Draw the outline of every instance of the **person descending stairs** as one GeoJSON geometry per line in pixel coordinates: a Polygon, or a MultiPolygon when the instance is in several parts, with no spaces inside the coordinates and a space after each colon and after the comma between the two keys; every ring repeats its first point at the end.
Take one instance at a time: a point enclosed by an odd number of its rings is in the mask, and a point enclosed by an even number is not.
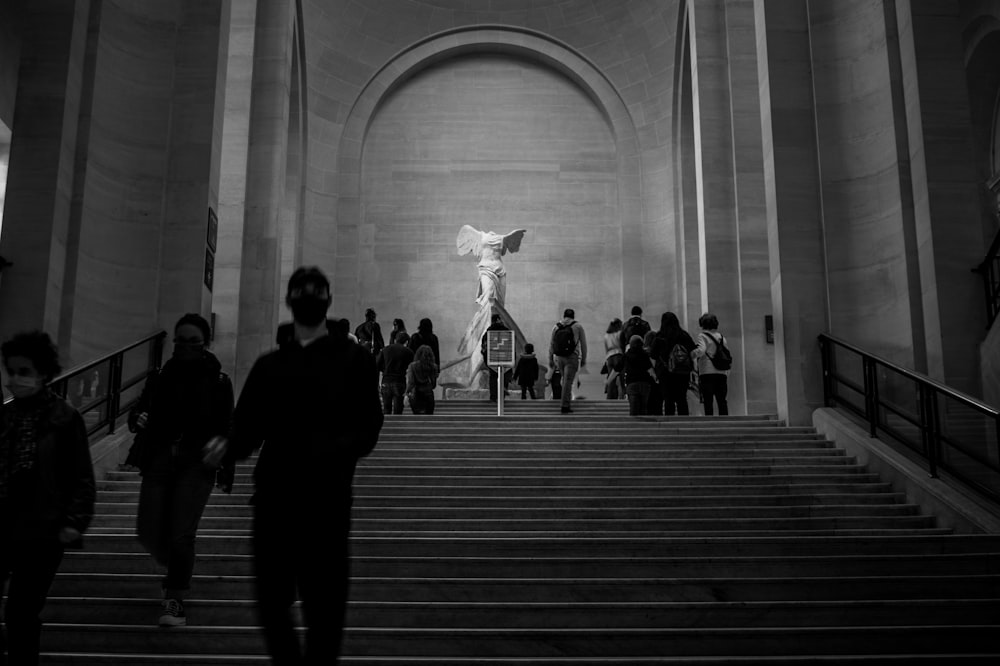
{"type": "MultiPolygon", "coordinates": [[[[511,401],[503,418],[490,412],[491,403],[440,401],[434,416],[402,415],[387,421],[376,450],[360,463],[355,480],[352,537],[352,580],[342,663],[386,666],[467,664],[494,665],[798,663],[1000,663],[1000,535],[954,533],[811,428],[786,426],[772,416],[629,418],[621,401],[579,401],[571,416],[556,414],[542,401],[511,401]]],[[[154,566],[140,550],[134,534],[138,479],[134,472],[113,472],[99,486],[97,510],[85,552],[68,553],[50,594],[42,643],[45,664],[266,664],[263,641],[254,611],[250,551],[249,465],[239,467],[233,495],[213,494],[199,531],[200,556],[188,606],[189,626],[161,630],[148,622],[154,566]]]]}

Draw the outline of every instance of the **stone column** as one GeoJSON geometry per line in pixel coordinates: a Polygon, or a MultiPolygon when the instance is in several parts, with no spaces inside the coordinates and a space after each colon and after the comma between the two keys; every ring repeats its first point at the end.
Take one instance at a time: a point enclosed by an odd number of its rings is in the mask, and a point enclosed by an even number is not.
{"type": "Polygon", "coordinates": [[[12,133],[3,233],[0,242],[0,255],[15,264],[4,271],[0,300],[0,338],[6,338],[20,329],[40,328],[58,337],[63,304],[63,279],[66,267],[66,245],[70,232],[75,154],[90,2],[86,0],[70,3],[54,0],[26,3],[18,88],[12,133]]]}
{"type": "Polygon", "coordinates": [[[256,18],[247,169],[247,183],[239,298],[238,337],[236,347],[236,382],[240,383],[260,353],[273,347],[278,309],[283,299],[280,278],[281,231],[279,221],[286,180],[290,86],[292,63],[294,4],[281,0],[260,0],[256,18]]]}
{"type": "Polygon", "coordinates": [[[775,335],[775,363],[778,417],[796,425],[810,424],[812,411],[823,405],[822,365],[816,336],[828,329],[828,306],[825,270],[821,192],[810,57],[810,40],[806,5],[799,0],[754,0],[755,28],[757,42],[760,112],[765,181],[767,235],[775,335]]]}
{"type": "Polygon", "coordinates": [[[240,306],[240,296],[246,205],[251,101],[254,64],[255,27],[257,12],[257,2],[237,2],[232,4],[227,28],[229,32],[225,83],[225,105],[221,147],[218,209],[219,229],[212,308],[216,316],[214,351],[226,371],[235,375],[240,306]]]}
{"type": "Polygon", "coordinates": [[[726,26],[725,0],[706,0],[691,3],[689,17],[692,48],[692,87],[694,111],[694,134],[701,266],[702,310],[716,314],[735,360],[729,379],[729,400],[731,414],[746,413],[746,385],[742,301],[740,290],[739,239],[736,214],[737,198],[734,164],[734,141],[726,26]]]}
{"type": "Polygon", "coordinates": [[[986,323],[985,309],[978,304],[982,296],[982,279],[969,271],[982,259],[982,253],[969,249],[982,247],[982,207],[970,119],[971,114],[961,39],[962,26],[957,2],[936,3],[933,8],[906,0],[895,1],[898,31],[904,108],[899,110],[907,119],[912,177],[907,184],[912,188],[927,350],[927,369],[931,376],[969,394],[980,395],[980,357],[976,346],[982,341],[986,323]],[[942,34],[955,37],[943,39],[942,34]]]}
{"type": "Polygon", "coordinates": [[[739,361],[743,369],[748,413],[774,413],[776,409],[774,345],[766,342],[765,317],[772,314],[767,238],[767,215],[765,199],[765,178],[762,146],[756,37],[753,0],[726,0],[726,23],[733,136],[733,165],[736,188],[736,209],[739,261],[739,288],[741,307],[742,357],[739,361]]]}

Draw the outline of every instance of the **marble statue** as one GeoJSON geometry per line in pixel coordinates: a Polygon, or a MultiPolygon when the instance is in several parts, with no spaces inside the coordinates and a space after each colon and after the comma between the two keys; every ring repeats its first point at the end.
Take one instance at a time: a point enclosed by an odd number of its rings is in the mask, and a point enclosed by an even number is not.
{"type": "Polygon", "coordinates": [[[505,279],[506,273],[501,259],[508,251],[514,253],[518,251],[526,230],[521,228],[505,235],[501,235],[491,231],[487,232],[480,231],[468,225],[462,225],[457,238],[457,247],[459,256],[472,253],[479,257],[479,286],[476,301],[481,307],[489,305],[494,302],[503,307],[505,296],[505,279]]]}

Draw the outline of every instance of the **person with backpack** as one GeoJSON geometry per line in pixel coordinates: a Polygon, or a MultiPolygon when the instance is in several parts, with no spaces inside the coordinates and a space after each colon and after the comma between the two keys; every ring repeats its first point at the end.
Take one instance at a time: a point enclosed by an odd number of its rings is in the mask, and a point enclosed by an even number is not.
{"type": "Polygon", "coordinates": [[[665,407],[664,411],[665,415],[689,415],[687,393],[690,374],[695,368],[691,353],[697,347],[690,335],[681,328],[678,318],[674,312],[664,312],[661,316],[660,329],[656,332],[651,352],[665,407]]]}
{"type": "Polygon", "coordinates": [[[376,313],[374,309],[368,308],[365,313],[365,321],[358,326],[354,333],[361,345],[375,356],[377,357],[385,345],[380,326],[376,320],[376,313]]]}
{"type": "Polygon", "coordinates": [[[643,311],[641,307],[637,305],[632,307],[631,312],[631,316],[623,325],[619,334],[620,346],[622,350],[627,350],[631,337],[637,335],[643,339],[651,329],[650,324],[641,317],[643,311]]]}
{"type": "Polygon", "coordinates": [[[718,405],[719,415],[728,415],[727,392],[727,379],[732,363],[732,356],[725,342],[724,336],[718,331],[719,322],[716,316],[710,313],[705,313],[699,319],[699,325],[703,330],[698,336],[696,349],[692,352],[698,363],[699,385],[703,400],[705,415],[713,415],[713,398],[718,405]]]}
{"type": "Polygon", "coordinates": [[[577,373],[585,367],[587,356],[587,348],[585,332],[581,325],[575,320],[575,311],[571,308],[566,308],[563,314],[563,319],[553,327],[550,338],[549,365],[561,375],[561,413],[566,414],[571,412],[572,389],[577,373]]]}

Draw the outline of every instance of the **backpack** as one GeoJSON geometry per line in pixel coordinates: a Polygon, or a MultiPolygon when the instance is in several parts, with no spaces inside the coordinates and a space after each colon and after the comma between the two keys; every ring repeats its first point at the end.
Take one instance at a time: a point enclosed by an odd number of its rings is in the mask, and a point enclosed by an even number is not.
{"type": "Polygon", "coordinates": [[[637,335],[642,338],[651,330],[649,323],[642,319],[633,317],[629,319],[621,333],[622,349],[627,351],[629,342],[632,336],[637,335]]]}
{"type": "Polygon", "coordinates": [[[556,324],[556,329],[553,333],[553,352],[555,356],[566,357],[572,356],[576,348],[576,342],[572,327],[575,321],[567,325],[562,324],[561,322],[556,324]]]}
{"type": "Polygon", "coordinates": [[[679,343],[674,345],[667,359],[667,368],[670,373],[687,374],[693,370],[693,365],[690,354],[686,348],[679,343]]]}
{"type": "Polygon", "coordinates": [[[718,370],[726,371],[731,369],[732,364],[732,355],[724,343],[724,338],[720,335],[718,340],[710,334],[705,333],[716,343],[717,348],[715,354],[709,358],[713,366],[718,370]]]}

